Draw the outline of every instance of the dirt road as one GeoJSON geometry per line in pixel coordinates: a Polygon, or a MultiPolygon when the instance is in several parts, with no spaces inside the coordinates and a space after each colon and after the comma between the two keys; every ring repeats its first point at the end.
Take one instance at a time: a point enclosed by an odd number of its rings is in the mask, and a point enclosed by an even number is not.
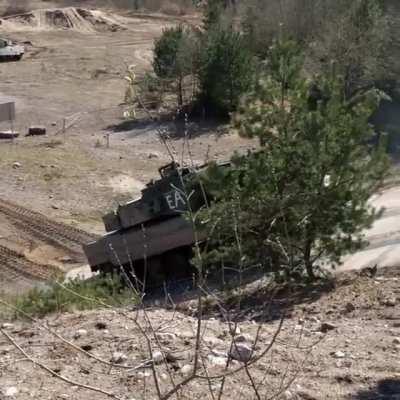
{"type": "Polygon", "coordinates": [[[377,209],[384,208],[385,210],[382,217],[374,223],[372,227],[367,233],[367,238],[370,243],[368,248],[356,254],[346,258],[345,262],[341,270],[361,269],[367,267],[372,267],[376,265],[380,267],[396,267],[400,266],[400,187],[393,187],[374,197],[371,202],[377,209]]]}

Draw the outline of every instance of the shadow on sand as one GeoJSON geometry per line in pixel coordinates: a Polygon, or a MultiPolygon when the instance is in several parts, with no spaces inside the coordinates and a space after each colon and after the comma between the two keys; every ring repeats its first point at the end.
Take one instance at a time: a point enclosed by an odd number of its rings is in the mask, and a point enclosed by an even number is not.
{"type": "Polygon", "coordinates": [[[142,135],[148,133],[157,133],[160,129],[169,139],[176,140],[186,137],[191,139],[212,133],[222,134],[226,132],[226,127],[219,121],[214,121],[198,119],[186,122],[182,119],[168,119],[157,121],[153,121],[149,119],[143,119],[141,120],[125,120],[115,124],[106,127],[105,130],[118,134],[119,133],[125,133],[132,137],[142,135]]]}
{"type": "MultiPolygon", "coordinates": [[[[240,277],[239,274],[227,273],[225,277],[225,282],[230,282],[224,286],[221,281],[214,276],[208,278],[201,292],[206,295],[203,305],[203,318],[214,318],[225,320],[228,312],[236,322],[252,320],[258,322],[267,322],[279,320],[283,317],[290,317],[295,306],[311,304],[315,302],[321,297],[335,289],[336,281],[329,279],[322,279],[312,283],[279,285],[275,283],[263,271],[255,271],[245,276],[240,277]],[[239,296],[236,291],[240,280],[243,290],[239,296]]],[[[196,302],[200,290],[195,288],[194,279],[187,279],[178,282],[174,281],[161,288],[154,288],[146,297],[146,301],[150,304],[155,301],[161,306],[171,308],[172,304],[182,312],[193,316],[193,307],[185,307],[192,302],[196,302]]]]}
{"type": "Polygon", "coordinates": [[[360,391],[351,397],[351,399],[356,400],[396,400],[400,399],[400,378],[388,378],[379,381],[375,387],[365,390],[360,391]]]}

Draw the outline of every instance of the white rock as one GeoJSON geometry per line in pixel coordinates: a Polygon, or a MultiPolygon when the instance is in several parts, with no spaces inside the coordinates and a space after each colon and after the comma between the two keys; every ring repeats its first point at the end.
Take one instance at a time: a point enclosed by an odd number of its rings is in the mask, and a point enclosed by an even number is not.
{"type": "Polygon", "coordinates": [[[282,398],[284,400],[291,400],[295,399],[295,396],[291,391],[287,390],[283,393],[282,398]]]}
{"type": "Polygon", "coordinates": [[[211,385],[211,389],[215,392],[218,391],[218,393],[221,389],[222,385],[222,383],[218,382],[219,383],[214,383],[211,385]]]}
{"type": "Polygon", "coordinates": [[[143,371],[145,372],[139,371],[136,375],[136,377],[140,379],[144,379],[148,377],[150,377],[151,373],[148,371],[143,371]]]}
{"type": "Polygon", "coordinates": [[[212,355],[216,356],[217,357],[221,357],[226,358],[228,357],[227,352],[216,349],[212,349],[211,351],[212,355]]]}
{"type": "Polygon", "coordinates": [[[155,364],[160,364],[164,361],[164,357],[161,351],[157,351],[153,352],[153,360],[155,364]]]}
{"type": "Polygon", "coordinates": [[[341,351],[338,351],[336,352],[332,355],[336,358],[343,358],[345,357],[345,353],[341,351]]]}
{"type": "Polygon", "coordinates": [[[14,162],[12,166],[13,166],[14,169],[20,168],[22,165],[20,162],[14,162]]]}
{"type": "Polygon", "coordinates": [[[241,343],[236,343],[233,347],[230,353],[230,356],[234,359],[241,362],[246,362],[250,361],[251,357],[252,357],[253,351],[251,347],[245,344],[241,343]]]}
{"type": "Polygon", "coordinates": [[[168,375],[166,373],[162,373],[160,376],[161,380],[166,381],[168,380],[168,375]]]}
{"type": "Polygon", "coordinates": [[[160,154],[156,152],[150,152],[148,155],[149,160],[150,159],[155,158],[160,158],[160,154]]]}
{"type": "Polygon", "coordinates": [[[204,340],[204,342],[211,346],[219,346],[225,343],[224,342],[224,341],[215,337],[205,337],[204,340]]]}
{"type": "Polygon", "coordinates": [[[120,352],[114,352],[112,356],[112,357],[111,361],[116,364],[120,364],[126,361],[127,361],[128,358],[124,353],[120,352]]]}
{"type": "Polygon", "coordinates": [[[389,298],[385,301],[385,305],[391,307],[395,307],[397,302],[395,297],[391,297],[393,298],[389,298]]]}
{"type": "Polygon", "coordinates": [[[74,337],[76,339],[87,336],[88,334],[87,330],[83,329],[80,329],[75,332],[74,337]]]}
{"type": "Polygon", "coordinates": [[[294,329],[297,331],[304,330],[305,328],[304,329],[303,325],[297,324],[294,329]]]}
{"type": "Polygon", "coordinates": [[[181,369],[182,374],[185,375],[190,375],[193,371],[193,366],[188,364],[185,364],[181,369]]]}
{"type": "Polygon", "coordinates": [[[0,326],[4,329],[12,329],[14,328],[14,324],[10,323],[4,323],[0,326]]]}
{"type": "Polygon", "coordinates": [[[15,387],[9,387],[5,389],[4,394],[5,397],[12,397],[16,396],[19,392],[19,390],[15,387]]]}
{"type": "Polygon", "coordinates": [[[180,333],[179,332],[179,337],[183,339],[193,339],[195,336],[195,334],[191,332],[185,331],[180,333]]]}
{"type": "Polygon", "coordinates": [[[227,363],[227,358],[214,356],[215,355],[208,355],[207,358],[211,365],[212,364],[214,366],[218,366],[225,367],[227,363]]]}
{"type": "Polygon", "coordinates": [[[396,345],[400,345],[400,337],[397,337],[393,339],[393,344],[396,345]]]}
{"type": "Polygon", "coordinates": [[[174,334],[170,333],[157,333],[156,336],[159,341],[163,344],[169,344],[175,341],[176,340],[176,336],[174,334]]]}

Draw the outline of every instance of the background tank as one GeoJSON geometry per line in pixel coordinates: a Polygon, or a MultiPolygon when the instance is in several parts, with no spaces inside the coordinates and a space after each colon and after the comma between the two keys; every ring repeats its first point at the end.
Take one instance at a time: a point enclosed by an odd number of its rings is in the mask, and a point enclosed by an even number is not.
{"type": "Polygon", "coordinates": [[[183,185],[190,194],[190,206],[196,210],[205,202],[199,185],[195,183],[196,172],[192,172],[187,168],[180,168],[175,162],[159,169],[160,179],[150,182],[143,191],[140,199],[119,206],[117,210],[103,217],[105,227],[107,234],[97,241],[84,246],[84,250],[92,270],[106,272],[122,268],[135,270],[135,274],[143,281],[150,280],[154,283],[160,283],[172,276],[176,278],[187,276],[190,271],[189,261],[191,256],[191,248],[195,241],[194,233],[191,224],[182,214],[189,209],[183,185]]]}
{"type": "Polygon", "coordinates": [[[14,44],[9,40],[4,38],[0,38],[0,61],[16,60],[20,60],[23,56],[25,51],[24,47],[20,45],[14,44]]]}

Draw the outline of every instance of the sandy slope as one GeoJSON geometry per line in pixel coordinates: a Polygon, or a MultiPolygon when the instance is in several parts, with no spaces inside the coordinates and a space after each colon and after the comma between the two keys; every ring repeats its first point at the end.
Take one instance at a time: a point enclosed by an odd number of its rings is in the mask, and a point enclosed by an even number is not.
{"type": "MultiPolygon", "coordinates": [[[[243,303],[238,325],[244,341],[249,347],[258,336],[254,354],[258,355],[270,344],[279,322],[270,318],[285,311],[287,317],[277,341],[268,354],[249,368],[253,380],[258,386],[260,398],[269,398],[280,391],[292,378],[296,378],[290,388],[282,391],[279,400],[396,400],[400,394],[400,312],[399,272],[394,270],[373,278],[350,276],[345,277],[332,292],[315,290],[292,295],[276,301],[271,308],[265,305],[268,295],[243,303]],[[323,334],[322,323],[329,323],[331,330],[323,334]]],[[[88,357],[60,340],[42,327],[39,323],[15,322],[5,329],[30,355],[64,377],[111,392],[125,400],[133,399],[140,400],[157,398],[150,368],[136,370],[113,368],[88,357]]],[[[147,326],[142,312],[136,319],[136,313],[128,310],[116,309],[105,311],[77,312],[51,316],[41,321],[76,346],[86,349],[95,356],[109,362],[116,351],[127,357],[125,364],[136,366],[148,359],[147,342],[134,321],[147,326]],[[76,336],[83,328],[86,332],[76,336]]],[[[188,376],[184,367],[193,363],[196,328],[195,308],[189,303],[177,303],[177,310],[150,306],[147,316],[157,331],[157,341],[147,328],[154,352],[161,350],[171,360],[165,365],[161,362],[155,366],[161,392],[165,393],[172,388],[171,381],[179,382],[188,376]]],[[[29,363],[9,342],[5,336],[0,334],[0,396],[12,387],[18,390],[16,400],[41,399],[98,400],[106,398],[103,394],[95,393],[64,383],[29,363]]],[[[216,306],[207,310],[203,320],[201,355],[209,375],[223,374],[231,341],[227,324],[216,306]]],[[[255,399],[248,376],[243,372],[227,378],[223,399],[255,399]]],[[[210,388],[204,379],[191,381],[180,393],[180,399],[203,399],[217,396],[220,380],[213,381],[210,388]]],[[[233,361],[227,370],[231,371],[241,366],[240,362],[233,361]]]]}

